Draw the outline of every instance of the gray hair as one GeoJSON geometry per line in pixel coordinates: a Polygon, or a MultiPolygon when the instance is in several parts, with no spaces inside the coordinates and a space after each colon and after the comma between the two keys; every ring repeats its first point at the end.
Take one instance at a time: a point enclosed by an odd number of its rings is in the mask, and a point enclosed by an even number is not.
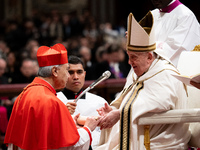
{"type": "Polygon", "coordinates": [[[157,53],[153,51],[151,51],[152,54],[154,58],[157,58],[157,53]]]}
{"type": "Polygon", "coordinates": [[[153,51],[150,51],[146,52],[136,52],[140,55],[147,55],[145,54],[151,53],[155,59],[156,57],[157,59],[157,53],[156,53],[153,51]]]}
{"type": "Polygon", "coordinates": [[[57,68],[61,66],[62,65],[52,65],[54,66],[50,66],[40,67],[38,71],[38,76],[44,77],[48,77],[52,76],[52,68],[55,67],[57,68]]]}

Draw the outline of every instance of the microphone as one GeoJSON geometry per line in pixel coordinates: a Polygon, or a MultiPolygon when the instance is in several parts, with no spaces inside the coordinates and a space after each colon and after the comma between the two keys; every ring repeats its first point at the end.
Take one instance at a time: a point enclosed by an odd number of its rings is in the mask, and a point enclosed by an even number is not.
{"type": "Polygon", "coordinates": [[[92,89],[98,84],[106,79],[110,77],[111,73],[111,72],[107,70],[108,71],[106,71],[101,75],[103,76],[101,76],[96,80],[88,87],[75,99],[75,102],[77,102],[82,96],[83,95],[87,92],[92,89]]]}
{"type": "Polygon", "coordinates": [[[103,76],[101,76],[89,86],[90,88],[91,89],[92,89],[98,84],[104,80],[110,77],[111,74],[110,71],[106,71],[101,75],[103,76]]]}

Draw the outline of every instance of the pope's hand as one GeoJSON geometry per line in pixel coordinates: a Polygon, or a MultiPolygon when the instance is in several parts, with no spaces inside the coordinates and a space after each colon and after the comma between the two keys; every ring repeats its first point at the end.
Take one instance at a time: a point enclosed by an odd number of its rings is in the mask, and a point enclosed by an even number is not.
{"type": "Polygon", "coordinates": [[[111,110],[112,112],[112,107],[110,106],[106,103],[105,102],[104,107],[98,108],[97,111],[100,116],[104,116],[110,112],[111,110]]]}
{"type": "Polygon", "coordinates": [[[120,117],[120,110],[113,110],[111,111],[107,114],[101,118],[99,123],[98,126],[100,126],[100,129],[110,128],[119,121],[120,117]]]}

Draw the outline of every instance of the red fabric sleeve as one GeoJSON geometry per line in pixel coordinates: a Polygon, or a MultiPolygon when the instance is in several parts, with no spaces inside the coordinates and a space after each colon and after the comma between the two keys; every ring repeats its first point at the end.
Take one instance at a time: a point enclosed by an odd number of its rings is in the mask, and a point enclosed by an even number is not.
{"type": "Polygon", "coordinates": [[[91,133],[87,127],[82,127],[88,132],[90,139],[90,146],[92,142],[92,137],[91,133]]]}

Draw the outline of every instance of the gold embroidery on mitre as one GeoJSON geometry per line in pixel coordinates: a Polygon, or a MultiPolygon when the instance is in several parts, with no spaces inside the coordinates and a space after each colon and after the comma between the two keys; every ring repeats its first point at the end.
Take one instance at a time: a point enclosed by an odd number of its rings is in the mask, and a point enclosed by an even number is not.
{"type": "Polygon", "coordinates": [[[156,44],[152,44],[154,45],[144,46],[139,46],[129,45],[127,46],[127,50],[131,51],[140,52],[145,52],[152,51],[156,49],[156,44]]]}

